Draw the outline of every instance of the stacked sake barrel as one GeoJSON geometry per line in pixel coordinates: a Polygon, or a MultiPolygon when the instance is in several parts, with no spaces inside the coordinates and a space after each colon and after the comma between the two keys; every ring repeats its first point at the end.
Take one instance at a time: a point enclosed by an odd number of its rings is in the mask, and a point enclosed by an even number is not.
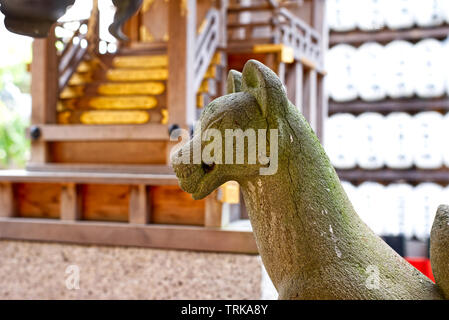
{"type": "Polygon", "coordinates": [[[402,40],[393,41],[385,45],[373,42],[365,43],[357,48],[347,44],[340,44],[331,48],[327,54],[326,65],[328,72],[327,82],[329,95],[332,100],[339,102],[345,102],[354,100],[358,98],[365,101],[378,101],[388,98],[409,98],[415,96],[423,99],[441,97],[449,94],[449,65],[447,57],[449,56],[449,41],[439,41],[435,39],[424,39],[415,44],[402,40]]]}
{"type": "Polygon", "coordinates": [[[326,120],[324,143],[325,148],[333,164],[339,173],[361,173],[357,176],[345,174],[352,181],[344,181],[343,185],[361,217],[377,234],[388,236],[402,235],[424,239],[428,238],[435,213],[439,204],[449,202],[449,111],[449,85],[449,40],[442,31],[437,38],[417,38],[418,31],[441,30],[449,26],[449,0],[327,0],[327,21],[334,39],[350,39],[346,41],[333,42],[326,57],[327,87],[332,115],[326,120]],[[433,181],[427,173],[448,174],[446,183],[433,181]],[[395,178],[384,180],[385,175],[365,174],[364,173],[393,172],[395,178]],[[364,42],[354,40],[354,34],[363,35],[364,42]],[[408,173],[420,173],[420,177],[411,179],[408,173]],[[369,35],[375,35],[380,43],[369,40],[369,35]],[[413,107],[408,107],[406,103],[413,103],[413,107]],[[338,109],[332,109],[332,105],[337,105],[338,109]],[[407,32],[410,37],[402,37],[407,32]]]}
{"type": "Polygon", "coordinates": [[[378,113],[371,112],[363,113],[357,116],[347,113],[341,113],[330,116],[326,124],[324,144],[327,152],[334,166],[338,169],[352,169],[357,167],[368,170],[387,168],[396,169],[408,169],[412,168],[425,169],[432,169],[449,168],[449,150],[448,146],[449,130],[449,113],[444,115],[433,110],[412,115],[402,112],[392,112],[385,116],[378,113]]]}
{"type": "Polygon", "coordinates": [[[442,186],[438,184],[430,182],[424,182],[415,186],[405,183],[393,183],[386,186],[377,182],[368,181],[356,186],[347,181],[343,181],[343,185],[354,206],[361,218],[376,234],[384,236],[394,236],[403,235],[409,238],[417,238],[423,240],[428,239],[438,204],[446,202],[449,197],[449,186],[442,186]]]}
{"type": "Polygon", "coordinates": [[[449,22],[449,0],[346,0],[327,0],[327,19],[328,25],[331,31],[345,32],[357,29],[365,31],[379,30],[383,28],[396,29],[403,29],[415,27],[429,27],[438,26],[449,22]]]}

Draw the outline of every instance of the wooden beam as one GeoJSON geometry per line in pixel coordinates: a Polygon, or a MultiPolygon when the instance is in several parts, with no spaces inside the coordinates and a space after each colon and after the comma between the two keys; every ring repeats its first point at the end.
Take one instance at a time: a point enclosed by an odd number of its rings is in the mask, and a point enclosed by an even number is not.
{"type": "Polygon", "coordinates": [[[11,182],[26,182],[30,183],[34,182],[51,183],[65,183],[88,184],[135,184],[158,185],[164,186],[169,185],[178,185],[178,180],[174,174],[157,174],[135,173],[119,173],[87,172],[44,172],[20,170],[0,170],[0,181],[11,182]]]}
{"type": "Polygon", "coordinates": [[[0,217],[14,217],[16,213],[14,200],[13,189],[12,183],[8,182],[0,182],[0,217]]]}
{"type": "MultiPolygon", "coordinates": [[[[32,77],[31,84],[32,106],[31,125],[39,124],[54,123],[56,119],[56,107],[58,92],[58,77],[59,79],[55,41],[54,30],[51,29],[48,37],[44,39],[35,39],[33,42],[33,54],[31,70],[32,77]]],[[[32,141],[31,150],[31,162],[47,162],[49,157],[46,143],[43,141],[32,141]]]]}
{"type": "Polygon", "coordinates": [[[365,181],[376,181],[385,183],[389,183],[399,181],[406,181],[411,183],[430,182],[436,182],[444,184],[449,183],[449,169],[432,170],[412,169],[397,170],[393,169],[365,170],[357,168],[358,169],[337,170],[340,179],[357,183],[365,181]]]}
{"type": "Polygon", "coordinates": [[[72,172],[92,172],[111,173],[150,174],[166,174],[175,175],[172,167],[165,165],[130,165],[108,164],[88,164],[56,163],[38,164],[30,163],[25,167],[29,171],[35,171],[68,172],[69,174],[72,172]]]}
{"type": "Polygon", "coordinates": [[[38,141],[111,141],[134,140],[143,140],[148,141],[152,140],[165,141],[169,139],[169,137],[167,125],[161,124],[135,125],[58,125],[46,124],[36,126],[40,129],[41,135],[38,141]]]}
{"type": "Polygon", "coordinates": [[[81,197],[78,191],[78,186],[74,183],[68,183],[62,185],[61,192],[61,198],[60,207],[61,205],[60,216],[61,220],[72,221],[81,220],[81,197]]]}
{"type": "Polygon", "coordinates": [[[332,46],[341,43],[345,43],[357,46],[369,41],[377,42],[383,44],[385,44],[395,40],[418,41],[424,38],[428,38],[445,39],[449,33],[449,26],[445,25],[445,26],[426,28],[416,28],[401,30],[381,29],[383,30],[366,32],[361,31],[339,32],[331,32],[329,39],[329,44],[332,46]]]}
{"type": "Polygon", "coordinates": [[[135,224],[147,224],[150,220],[150,205],[148,197],[148,192],[147,188],[143,183],[138,185],[132,185],[130,188],[129,213],[129,222],[135,224]]]}
{"type": "Polygon", "coordinates": [[[448,112],[449,108],[449,98],[446,96],[439,98],[423,99],[418,97],[397,99],[388,99],[377,101],[367,102],[369,101],[363,101],[359,99],[353,101],[341,102],[329,101],[329,114],[344,112],[354,113],[357,114],[365,112],[372,112],[389,113],[393,111],[396,112],[410,112],[433,111],[443,110],[448,112]]]}
{"type": "Polygon", "coordinates": [[[167,104],[169,117],[168,124],[176,124],[181,127],[186,129],[195,122],[196,114],[195,106],[196,102],[196,93],[193,88],[195,76],[194,71],[196,28],[196,0],[187,0],[183,1],[169,1],[168,8],[168,30],[169,34],[168,47],[168,70],[169,74],[167,84],[167,104]]]}
{"type": "Polygon", "coordinates": [[[133,246],[166,249],[177,249],[218,252],[227,252],[253,254],[257,254],[257,248],[252,233],[248,231],[239,231],[228,228],[214,229],[190,226],[145,225],[111,222],[101,222],[79,221],[75,223],[51,219],[4,218],[0,218],[0,239],[9,239],[32,240],[64,242],[86,244],[133,246]]]}

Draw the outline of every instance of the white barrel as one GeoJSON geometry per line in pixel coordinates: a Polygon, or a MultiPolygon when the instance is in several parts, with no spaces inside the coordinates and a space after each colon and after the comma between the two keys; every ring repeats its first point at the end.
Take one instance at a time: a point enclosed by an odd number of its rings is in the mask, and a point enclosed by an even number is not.
{"type": "Polygon", "coordinates": [[[394,183],[387,186],[385,194],[387,210],[388,214],[385,218],[384,232],[388,235],[398,235],[403,234],[410,238],[413,234],[413,220],[408,219],[414,207],[413,202],[413,188],[411,185],[403,183],[394,183]]]}
{"type": "Polygon", "coordinates": [[[386,98],[385,77],[385,70],[386,58],[384,55],[384,48],[380,44],[373,42],[368,42],[359,47],[355,56],[354,67],[355,65],[355,71],[354,71],[358,94],[363,100],[370,101],[380,100],[386,98]]]}
{"type": "Polygon", "coordinates": [[[380,0],[365,0],[363,1],[356,1],[357,7],[353,9],[356,17],[356,24],[359,29],[365,31],[369,31],[381,29],[385,26],[385,20],[384,16],[383,9],[385,9],[383,2],[380,0]]]}
{"type": "Polygon", "coordinates": [[[448,23],[449,23],[449,0],[439,0],[439,4],[440,8],[441,11],[445,22],[448,23]]]}
{"type": "Polygon", "coordinates": [[[414,71],[415,89],[418,96],[425,98],[438,97],[444,95],[445,91],[445,82],[446,76],[444,70],[446,63],[444,55],[444,51],[440,42],[434,39],[425,39],[416,44],[413,50],[413,57],[415,65],[414,71]]]}
{"type": "Polygon", "coordinates": [[[411,28],[414,24],[414,11],[410,5],[410,0],[382,0],[383,9],[382,11],[385,18],[385,23],[388,28],[393,29],[400,29],[411,28]]]}
{"type": "Polygon", "coordinates": [[[440,185],[433,183],[422,183],[415,187],[414,191],[415,205],[416,205],[414,233],[418,238],[425,239],[429,237],[434,218],[438,207],[441,203],[441,200],[443,196],[443,189],[440,185]]]}
{"type": "Polygon", "coordinates": [[[449,145],[447,141],[449,140],[449,113],[447,113],[443,118],[442,122],[441,135],[441,150],[443,154],[443,160],[444,164],[448,169],[449,167],[449,145]]]}
{"type": "Polygon", "coordinates": [[[395,169],[405,169],[413,166],[414,155],[413,150],[415,146],[413,136],[413,119],[408,113],[402,112],[395,112],[385,116],[385,137],[389,137],[384,141],[384,150],[383,148],[385,163],[387,167],[395,169]]]}
{"type": "Polygon", "coordinates": [[[355,82],[353,61],[356,53],[356,49],[350,45],[340,44],[330,49],[327,54],[326,61],[326,68],[328,71],[326,82],[329,94],[332,99],[340,102],[353,100],[357,98],[357,90],[355,82]]]}
{"type": "Polygon", "coordinates": [[[356,131],[357,143],[352,147],[357,149],[356,160],[359,166],[364,169],[378,169],[384,167],[384,147],[385,141],[384,120],[383,116],[377,113],[368,112],[362,114],[357,117],[357,126],[358,130],[356,131]]]}
{"type": "Polygon", "coordinates": [[[417,167],[423,169],[437,169],[443,166],[443,150],[444,141],[448,141],[442,137],[442,128],[443,116],[437,112],[432,111],[428,112],[417,113],[413,118],[413,127],[414,151],[414,162],[417,167]]]}
{"type": "Polygon", "coordinates": [[[327,10],[326,11],[327,22],[330,29],[331,30],[343,32],[352,30],[356,28],[356,14],[354,14],[354,10],[359,0],[326,0],[326,6],[327,10]]]}
{"type": "Polygon", "coordinates": [[[421,27],[428,27],[440,25],[444,22],[444,14],[442,9],[440,5],[440,0],[410,0],[410,5],[414,13],[414,19],[417,25],[421,27]]]}
{"type": "Polygon", "coordinates": [[[441,203],[439,204],[449,205],[449,185],[447,185],[447,186],[443,188],[441,200],[441,203]]]}
{"type": "MultiPolygon", "coordinates": [[[[445,80],[445,92],[449,97],[449,62],[447,58],[445,58],[443,64],[444,62],[443,69],[442,67],[445,80]]],[[[449,55],[449,35],[445,40],[441,42],[443,54],[444,57],[448,57],[449,55]]],[[[449,0],[447,0],[448,1],[449,3],[449,0]]]]}
{"type": "Polygon", "coordinates": [[[384,219],[386,214],[385,201],[385,187],[379,183],[371,182],[365,182],[358,186],[357,192],[358,196],[357,205],[357,211],[360,217],[376,234],[380,235],[383,233],[384,225],[383,227],[384,219]]]}
{"type": "Polygon", "coordinates": [[[356,159],[355,154],[356,150],[354,146],[355,142],[356,122],[355,118],[352,114],[340,113],[342,114],[337,114],[330,117],[326,120],[325,125],[324,147],[333,165],[339,169],[348,169],[356,167],[356,159]]]}
{"type": "Polygon", "coordinates": [[[355,206],[354,201],[356,201],[357,195],[357,188],[351,183],[347,181],[341,181],[341,184],[347,195],[349,200],[350,200],[356,210],[355,206]]]}
{"type": "Polygon", "coordinates": [[[384,67],[385,72],[384,81],[387,94],[392,98],[397,98],[412,97],[415,90],[414,72],[413,45],[406,41],[398,40],[390,43],[384,47],[384,53],[385,59],[383,60],[385,64],[384,67]]]}

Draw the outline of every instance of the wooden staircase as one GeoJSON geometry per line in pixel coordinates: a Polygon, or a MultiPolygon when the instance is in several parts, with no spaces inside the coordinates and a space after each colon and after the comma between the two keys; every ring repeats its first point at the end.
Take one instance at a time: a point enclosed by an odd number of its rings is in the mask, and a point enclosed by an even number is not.
{"type": "MultiPolygon", "coordinates": [[[[59,96],[58,107],[58,124],[77,124],[98,125],[159,123],[166,124],[168,120],[167,104],[166,97],[168,73],[168,58],[166,54],[158,52],[154,53],[137,49],[131,50],[127,49],[126,54],[119,53],[115,55],[105,56],[100,62],[88,58],[82,61],[59,96]]],[[[218,95],[222,93],[219,87],[222,83],[222,76],[224,72],[225,62],[221,53],[217,52],[210,63],[199,88],[197,95],[197,108],[202,108],[218,95]]]]}

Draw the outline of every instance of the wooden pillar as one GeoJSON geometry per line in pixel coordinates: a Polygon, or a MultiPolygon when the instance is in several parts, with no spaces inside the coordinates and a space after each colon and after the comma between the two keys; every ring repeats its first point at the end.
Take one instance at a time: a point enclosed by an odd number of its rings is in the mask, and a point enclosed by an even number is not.
{"type": "Polygon", "coordinates": [[[286,64],[283,62],[278,62],[277,69],[277,74],[279,78],[284,85],[286,85],[286,64]]]}
{"type": "Polygon", "coordinates": [[[60,207],[61,205],[60,214],[60,219],[67,221],[73,221],[80,220],[82,215],[81,210],[82,205],[81,202],[81,196],[79,190],[79,186],[73,183],[63,184],[61,190],[61,198],[60,207]]]}
{"type": "Polygon", "coordinates": [[[313,130],[316,131],[317,119],[317,71],[314,69],[310,69],[305,72],[303,99],[303,114],[310,124],[313,130]]]}
{"type": "Polygon", "coordinates": [[[222,217],[222,203],[217,199],[218,191],[218,190],[213,191],[210,195],[206,197],[205,202],[205,219],[204,226],[207,227],[222,227],[224,223],[222,217]]]}
{"type": "Polygon", "coordinates": [[[16,213],[14,201],[13,190],[12,183],[8,182],[0,182],[0,217],[14,217],[16,213]]]}
{"type": "MultiPolygon", "coordinates": [[[[56,107],[58,95],[58,68],[54,32],[53,28],[46,39],[35,39],[33,42],[33,53],[31,70],[32,78],[31,82],[32,108],[31,124],[36,125],[48,123],[54,123],[56,118],[56,107]]],[[[44,163],[48,161],[48,152],[46,143],[42,141],[37,140],[32,142],[31,149],[31,162],[40,163],[44,163]]]]}
{"type": "Polygon", "coordinates": [[[147,224],[150,220],[150,212],[149,193],[145,185],[132,185],[130,188],[129,213],[129,222],[136,224],[147,224]]]}
{"type": "Polygon", "coordinates": [[[184,0],[182,1],[169,1],[168,6],[168,30],[169,34],[168,47],[168,66],[167,97],[168,119],[168,124],[176,124],[182,128],[188,128],[188,126],[194,123],[196,115],[195,109],[196,101],[196,94],[193,87],[195,77],[194,70],[195,53],[196,25],[196,0],[184,0]]]}
{"type": "MultiPolygon", "coordinates": [[[[326,91],[324,78],[325,74],[323,73],[318,75],[317,84],[317,119],[316,132],[321,142],[323,142],[324,132],[324,123],[328,115],[328,99],[326,91]]],[[[321,53],[322,51],[321,62],[322,66],[324,66],[324,53],[328,47],[328,28],[325,17],[326,5],[326,0],[314,0],[313,7],[313,26],[320,34],[322,38],[321,41],[321,53]]]]}
{"type": "Polygon", "coordinates": [[[220,25],[219,32],[219,46],[223,48],[225,48],[227,44],[227,11],[229,4],[229,0],[219,0],[218,3],[218,7],[220,19],[219,24],[220,25]]]}
{"type": "Polygon", "coordinates": [[[299,110],[301,113],[303,110],[303,65],[299,62],[296,61],[292,64],[288,64],[288,69],[286,73],[286,85],[288,97],[289,99],[299,110]]]}
{"type": "Polygon", "coordinates": [[[325,86],[324,75],[318,73],[317,88],[317,114],[316,133],[321,142],[323,142],[324,136],[324,124],[328,116],[328,99],[325,86]]]}

